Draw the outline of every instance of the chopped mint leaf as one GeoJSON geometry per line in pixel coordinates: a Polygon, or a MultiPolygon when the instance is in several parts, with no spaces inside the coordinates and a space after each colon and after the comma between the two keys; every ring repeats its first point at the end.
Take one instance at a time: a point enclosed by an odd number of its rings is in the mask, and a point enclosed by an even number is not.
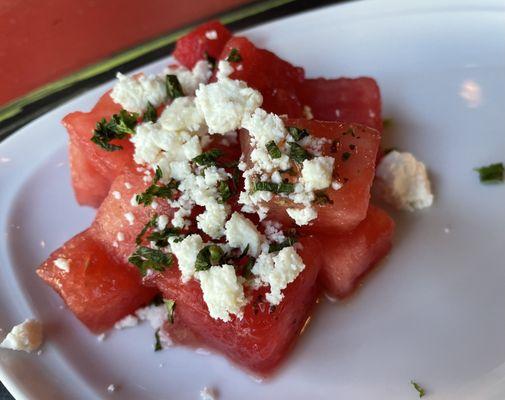
{"type": "Polygon", "coordinates": [[[199,165],[203,166],[207,166],[216,165],[216,162],[218,158],[222,155],[222,151],[218,149],[213,149],[208,151],[207,151],[193,158],[192,161],[199,165]]]}
{"type": "Polygon", "coordinates": [[[157,232],[153,232],[148,236],[148,240],[150,241],[154,241],[156,246],[159,247],[166,247],[168,244],[168,238],[171,237],[175,236],[179,236],[181,232],[179,228],[170,227],[166,226],[162,231],[157,232]]]}
{"type": "Polygon", "coordinates": [[[168,299],[164,299],[163,301],[165,305],[165,307],[167,311],[167,319],[170,324],[173,324],[174,320],[174,313],[176,304],[174,300],[168,299]]]}
{"type": "Polygon", "coordinates": [[[163,271],[172,264],[173,258],[171,253],[165,253],[160,250],[152,249],[148,247],[143,246],[139,246],[135,251],[129,258],[128,261],[139,269],[143,276],[146,274],[148,269],[152,269],[158,271],[163,271]]]}
{"type": "Polygon", "coordinates": [[[252,257],[249,257],[247,262],[242,268],[242,276],[247,279],[251,276],[252,272],[252,268],[253,268],[256,261],[256,258],[252,257]]]}
{"type": "Polygon", "coordinates": [[[155,332],[155,341],[154,350],[155,352],[160,351],[162,350],[162,346],[159,334],[160,329],[158,328],[155,332]]]}
{"type": "Polygon", "coordinates": [[[152,102],[148,102],[146,110],[143,114],[142,117],[142,121],[145,122],[156,122],[157,118],[158,118],[157,113],[155,107],[150,103],[152,102]]]}
{"type": "Polygon", "coordinates": [[[274,159],[280,158],[282,155],[282,154],[279,148],[276,144],[275,141],[272,140],[266,144],[266,148],[271,158],[274,159]]]}
{"type": "Polygon", "coordinates": [[[105,150],[110,152],[120,150],[124,147],[112,144],[110,142],[115,139],[123,139],[129,134],[135,134],[134,128],[135,128],[139,116],[135,113],[130,113],[123,109],[118,114],[114,114],[108,122],[104,117],[96,124],[91,141],[93,142],[105,150]]]}
{"type": "Polygon", "coordinates": [[[290,152],[289,157],[296,162],[300,164],[305,160],[311,159],[312,155],[304,148],[298,144],[293,142],[289,142],[290,150],[290,152]]]}
{"type": "Polygon", "coordinates": [[[296,243],[296,239],[293,237],[287,237],[285,240],[280,243],[271,243],[269,246],[269,253],[276,252],[280,251],[281,250],[286,247],[290,247],[296,243]]]}
{"type": "Polygon", "coordinates": [[[140,245],[143,237],[149,228],[151,228],[155,226],[157,222],[158,216],[156,213],[151,219],[149,222],[147,222],[141,231],[137,236],[135,241],[137,245],[140,245]]]}
{"type": "Polygon", "coordinates": [[[254,185],[254,190],[257,191],[268,191],[274,193],[282,193],[289,194],[293,192],[294,190],[294,184],[290,183],[284,183],[284,182],[279,184],[272,182],[268,182],[257,181],[254,185]]]}
{"type": "Polygon", "coordinates": [[[177,189],[178,185],[177,181],[172,179],[167,185],[161,186],[157,186],[157,175],[155,175],[154,183],[147,188],[143,193],[136,195],[136,200],[138,204],[143,204],[146,206],[150,205],[153,201],[155,197],[168,199],[172,198],[174,189],[177,189]]]}
{"type": "Polygon", "coordinates": [[[183,97],[184,95],[182,88],[177,76],[172,74],[168,74],[167,76],[166,74],[166,82],[165,80],[167,95],[169,99],[174,99],[179,97],[183,97]]]}
{"type": "Polygon", "coordinates": [[[195,265],[195,271],[201,271],[208,270],[212,266],[219,265],[222,258],[224,254],[223,250],[218,245],[209,245],[204,247],[197,255],[195,265]]]}
{"type": "Polygon", "coordinates": [[[155,171],[154,182],[155,183],[156,183],[163,177],[163,173],[160,167],[158,166],[157,166],[155,171]]]}
{"type": "Polygon", "coordinates": [[[288,133],[292,136],[295,141],[298,141],[308,136],[309,136],[309,134],[307,130],[303,128],[293,127],[287,127],[288,133]]]}
{"type": "Polygon", "coordinates": [[[205,51],[204,56],[205,54],[205,58],[210,65],[212,70],[214,70],[216,66],[217,62],[216,63],[216,58],[213,57],[206,52],[208,51],[205,51]]]}
{"type": "Polygon", "coordinates": [[[425,397],[425,389],[420,386],[419,384],[412,380],[411,383],[415,389],[419,394],[419,396],[421,399],[424,395],[425,397]]]}
{"type": "Polygon", "coordinates": [[[229,186],[229,181],[227,180],[225,181],[220,181],[218,187],[218,191],[220,195],[220,199],[218,201],[221,205],[225,203],[229,200],[232,195],[232,193],[229,186]]]}
{"type": "Polygon", "coordinates": [[[242,61],[242,57],[239,52],[236,48],[232,48],[227,58],[226,57],[226,61],[231,62],[238,62],[242,61]]]}
{"type": "Polygon", "coordinates": [[[503,163],[496,163],[473,169],[479,173],[480,182],[485,183],[498,183],[504,181],[504,167],[503,163]]]}

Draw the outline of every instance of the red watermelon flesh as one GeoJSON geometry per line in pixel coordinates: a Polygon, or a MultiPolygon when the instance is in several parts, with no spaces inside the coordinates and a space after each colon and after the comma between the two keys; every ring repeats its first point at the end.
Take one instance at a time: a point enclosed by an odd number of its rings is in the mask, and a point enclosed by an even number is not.
{"type": "Polygon", "coordinates": [[[306,237],[299,240],[303,247],[299,252],[306,265],[304,271],[283,292],[285,297],[277,307],[271,309],[264,299],[265,288],[250,293],[252,300],[244,309],[244,316],[241,320],[234,318],[228,323],[210,317],[199,284],[194,279],[184,285],[180,280],[180,274],[177,268],[171,268],[163,273],[155,275],[153,279],[165,298],[176,300],[175,324],[165,326],[173,339],[181,344],[197,347],[207,347],[223,354],[239,365],[257,374],[264,375],[275,369],[288,353],[302,329],[316,300],[319,290],[316,280],[320,265],[320,256],[321,248],[318,240],[313,237],[306,237]]]}
{"type": "Polygon", "coordinates": [[[75,316],[93,332],[99,333],[111,328],[114,323],[150,301],[156,293],[155,289],[142,286],[140,274],[135,269],[117,260],[110,252],[108,246],[98,242],[92,229],[88,229],[71,239],[53,253],[37,270],[37,274],[61,296],[75,316]],[[54,261],[59,258],[67,259],[70,267],[68,273],[55,266],[54,261]]]}
{"type": "Polygon", "coordinates": [[[326,233],[320,237],[323,248],[323,265],[319,277],[320,281],[330,295],[340,298],[344,298],[350,295],[367,273],[383,258],[388,254],[392,246],[392,238],[394,233],[395,223],[387,213],[371,204],[366,218],[353,231],[337,234],[326,233]]]}
{"type": "MultiPolygon", "coordinates": [[[[370,195],[370,188],[373,180],[375,168],[375,160],[380,140],[380,136],[375,130],[361,125],[301,119],[290,119],[285,121],[285,126],[292,126],[306,129],[312,137],[329,139],[322,149],[322,155],[327,155],[335,158],[335,164],[333,178],[344,185],[338,190],[328,189],[326,193],[330,200],[330,204],[316,205],[318,218],[308,225],[301,228],[303,232],[312,233],[335,230],[344,231],[352,229],[366,217],[370,195]],[[343,155],[348,152],[348,159],[343,155]]],[[[268,218],[282,222],[286,226],[293,225],[294,221],[286,214],[286,209],[292,207],[300,207],[291,202],[284,197],[274,196],[272,200],[268,205],[269,209],[268,218]]],[[[248,135],[245,130],[241,134],[241,145],[247,161],[250,151],[250,144],[248,135]]]]}
{"type": "Polygon", "coordinates": [[[78,204],[98,207],[106,196],[112,182],[125,168],[133,166],[133,145],[128,139],[116,140],[112,143],[123,146],[123,150],[108,152],[90,141],[97,122],[102,118],[110,119],[112,115],[120,111],[121,106],[113,102],[108,91],[100,99],[90,112],[74,112],[67,115],[62,121],[69,134],[69,153],[72,182],[78,204]]]}
{"type": "Polygon", "coordinates": [[[231,32],[218,21],[212,21],[201,25],[178,40],[173,54],[174,58],[181,64],[190,69],[200,60],[204,59],[208,56],[218,59],[223,47],[231,36],[231,32]],[[214,39],[214,31],[216,36],[214,39]]]}
{"type": "Polygon", "coordinates": [[[232,49],[236,49],[240,55],[242,61],[230,63],[234,68],[231,78],[245,81],[250,86],[260,91],[263,96],[263,103],[262,107],[266,110],[280,115],[284,114],[294,118],[303,116],[303,107],[297,96],[296,87],[302,83],[304,79],[304,72],[303,68],[297,67],[280,58],[270,51],[258,48],[246,38],[242,37],[232,37],[226,44],[221,54],[221,59],[227,59],[232,49]]]}
{"type": "Polygon", "coordinates": [[[367,77],[352,79],[348,78],[330,79],[319,78],[317,79],[306,79],[298,88],[297,94],[302,104],[310,106],[313,115],[315,119],[328,121],[337,121],[362,124],[370,127],[382,132],[381,102],[380,90],[375,80],[367,77]]]}

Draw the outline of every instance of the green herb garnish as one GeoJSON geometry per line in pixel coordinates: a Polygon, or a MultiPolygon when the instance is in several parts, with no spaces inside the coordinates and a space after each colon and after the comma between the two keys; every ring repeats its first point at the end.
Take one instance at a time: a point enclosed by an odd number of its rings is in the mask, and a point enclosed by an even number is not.
{"type": "Polygon", "coordinates": [[[290,152],[289,157],[296,162],[300,164],[305,160],[311,159],[313,157],[312,156],[308,151],[298,144],[293,142],[289,142],[290,150],[290,152]]]}
{"type": "Polygon", "coordinates": [[[253,268],[257,258],[251,257],[250,256],[247,262],[242,268],[242,276],[247,279],[251,276],[252,272],[252,268],[253,268]]]}
{"type": "Polygon", "coordinates": [[[143,193],[136,195],[136,200],[138,204],[143,204],[146,206],[151,204],[155,197],[162,198],[166,198],[170,199],[174,193],[172,191],[178,187],[178,183],[173,178],[167,185],[161,186],[157,185],[159,181],[162,177],[162,170],[157,166],[152,186],[151,184],[143,193]]]}
{"type": "Polygon", "coordinates": [[[231,62],[238,62],[242,61],[242,57],[239,52],[236,48],[232,48],[227,58],[226,57],[226,61],[231,62]]]}
{"type": "Polygon", "coordinates": [[[288,133],[292,136],[295,141],[298,141],[308,136],[309,136],[309,134],[307,130],[303,128],[293,127],[287,127],[288,133]]]}
{"type": "Polygon", "coordinates": [[[294,192],[294,184],[288,183],[283,182],[278,184],[273,182],[266,182],[258,181],[254,183],[254,191],[266,191],[274,193],[282,193],[289,194],[294,192]]]}
{"type": "Polygon", "coordinates": [[[222,151],[218,149],[213,149],[208,151],[207,151],[193,158],[192,161],[199,165],[203,166],[207,166],[216,165],[216,162],[218,158],[222,155],[222,151]]]}
{"type": "Polygon", "coordinates": [[[208,270],[212,266],[219,265],[222,258],[224,254],[223,250],[217,245],[209,245],[202,248],[197,255],[195,265],[195,271],[201,271],[208,270]]]}
{"type": "Polygon", "coordinates": [[[159,215],[155,214],[148,223],[145,224],[145,225],[141,231],[137,236],[135,241],[137,245],[140,245],[142,241],[142,238],[149,228],[151,228],[155,226],[157,222],[158,216],[159,215]]]}
{"type": "Polygon", "coordinates": [[[184,95],[182,88],[177,76],[172,74],[168,74],[170,75],[166,75],[165,86],[166,84],[167,97],[170,99],[174,99],[179,97],[183,97],[184,95]]]}
{"type": "Polygon", "coordinates": [[[155,352],[160,351],[162,350],[162,346],[159,333],[160,329],[158,328],[155,332],[155,341],[154,350],[155,352]]]}
{"type": "Polygon", "coordinates": [[[266,148],[271,158],[274,159],[280,158],[282,155],[282,154],[279,148],[276,144],[275,141],[272,140],[266,144],[266,148]]]}
{"type": "Polygon", "coordinates": [[[152,102],[148,102],[147,107],[145,111],[142,116],[142,121],[145,122],[156,122],[157,118],[158,118],[157,113],[155,107],[150,103],[152,102]]]}
{"type": "Polygon", "coordinates": [[[497,163],[473,169],[479,173],[480,182],[488,184],[489,183],[498,183],[504,181],[504,167],[503,163],[497,163]]]}
{"type": "Polygon", "coordinates": [[[296,243],[296,239],[293,237],[287,237],[285,240],[280,243],[271,243],[269,246],[269,253],[276,252],[280,251],[281,250],[286,247],[290,247],[296,243]]]}
{"type": "Polygon", "coordinates": [[[143,276],[146,274],[148,269],[152,269],[158,271],[163,271],[171,265],[173,260],[172,254],[168,253],[165,253],[160,250],[152,249],[148,247],[143,246],[139,246],[135,251],[129,258],[128,261],[139,269],[143,276]]]}
{"type": "Polygon", "coordinates": [[[232,193],[229,186],[229,180],[225,180],[227,181],[220,181],[218,187],[218,191],[220,195],[220,199],[218,201],[221,205],[225,203],[229,200],[232,195],[232,193]]]}
{"type": "Polygon", "coordinates": [[[112,144],[110,142],[115,139],[123,139],[129,134],[133,134],[135,133],[134,129],[137,123],[139,115],[135,113],[130,113],[123,109],[118,114],[114,114],[108,122],[104,117],[97,123],[91,140],[93,142],[105,150],[110,152],[120,150],[124,147],[112,144]]]}
{"type": "Polygon", "coordinates": [[[320,205],[333,204],[333,202],[329,197],[326,192],[322,191],[316,191],[315,193],[314,191],[315,198],[313,202],[315,204],[320,205]]]}
{"type": "Polygon", "coordinates": [[[174,320],[174,312],[176,304],[174,300],[168,299],[169,300],[165,299],[163,301],[166,309],[167,311],[167,319],[170,324],[173,324],[174,320]]]}
{"type": "Polygon", "coordinates": [[[204,54],[205,58],[210,65],[212,70],[215,69],[217,63],[216,62],[216,58],[209,55],[207,51],[206,50],[204,54]]]}
{"type": "Polygon", "coordinates": [[[148,240],[150,241],[154,241],[156,246],[159,247],[166,247],[168,244],[168,239],[169,237],[178,236],[180,235],[180,229],[178,228],[170,227],[166,226],[162,231],[157,232],[153,232],[148,236],[148,240]]]}
{"type": "Polygon", "coordinates": [[[419,384],[412,380],[410,383],[412,384],[415,389],[419,394],[419,397],[421,398],[426,395],[425,390],[425,389],[420,386],[419,384]]]}

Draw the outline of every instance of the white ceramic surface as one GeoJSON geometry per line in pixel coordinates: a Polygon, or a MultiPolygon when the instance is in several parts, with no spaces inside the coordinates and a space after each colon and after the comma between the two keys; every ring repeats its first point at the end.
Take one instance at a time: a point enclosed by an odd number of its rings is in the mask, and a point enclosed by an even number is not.
{"type": "MultiPolygon", "coordinates": [[[[76,206],[70,186],[65,132],[58,121],[71,110],[88,110],[108,85],[97,88],[29,124],[0,145],[0,328],[5,329],[31,315],[45,322],[47,341],[40,356],[0,350],[0,378],[17,399],[197,399],[203,386],[217,387],[221,399],[413,399],[418,396],[409,383],[412,378],[426,387],[431,399],[505,399],[505,185],[482,186],[472,168],[505,159],[505,3],[499,1],[415,1],[352,2],[276,21],[247,31],[253,41],[306,68],[308,76],[373,75],[378,81],[383,93],[384,116],[394,118],[394,128],[385,134],[386,144],[411,151],[429,165],[437,200],[432,208],[418,213],[394,213],[398,226],[394,251],[358,294],[345,303],[323,302],[285,367],[271,381],[258,383],[220,357],[198,354],[180,347],[156,354],[152,350],[153,331],[148,326],[112,333],[101,343],[67,311],[60,308],[63,302],[34,275],[35,267],[55,248],[88,225],[94,214],[93,210],[76,206]],[[119,387],[114,394],[105,390],[112,382],[119,387]]],[[[147,66],[145,70],[158,70],[166,61],[147,66]]]]}

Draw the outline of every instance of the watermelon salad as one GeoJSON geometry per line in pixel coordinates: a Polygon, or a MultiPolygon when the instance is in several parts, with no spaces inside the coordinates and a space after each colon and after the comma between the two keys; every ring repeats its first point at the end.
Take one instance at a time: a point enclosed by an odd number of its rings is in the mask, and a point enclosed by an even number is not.
{"type": "MultiPolygon", "coordinates": [[[[248,371],[263,376],[272,373],[288,355],[323,293],[341,300],[351,295],[366,275],[391,249],[395,224],[387,212],[370,203],[372,184],[383,198],[399,208],[411,210],[430,206],[433,200],[425,166],[409,153],[380,150],[383,127],[379,87],[373,78],[307,78],[303,68],[295,66],[241,36],[235,36],[219,22],[206,23],[177,41],[172,61],[158,75],[118,75],[113,88],[104,94],[90,111],[73,111],[62,120],[69,134],[69,153],[73,187],[78,203],[98,208],[95,219],[89,228],[67,241],[38,268],[37,274],[62,297],[70,310],[92,333],[101,334],[114,327],[122,328],[136,325],[140,320],[149,320],[155,331],[155,351],[176,344],[205,348],[221,354],[248,371]]],[[[15,348],[15,337],[11,337],[10,348],[15,348]]],[[[21,342],[22,328],[16,333],[21,342]]]]}

